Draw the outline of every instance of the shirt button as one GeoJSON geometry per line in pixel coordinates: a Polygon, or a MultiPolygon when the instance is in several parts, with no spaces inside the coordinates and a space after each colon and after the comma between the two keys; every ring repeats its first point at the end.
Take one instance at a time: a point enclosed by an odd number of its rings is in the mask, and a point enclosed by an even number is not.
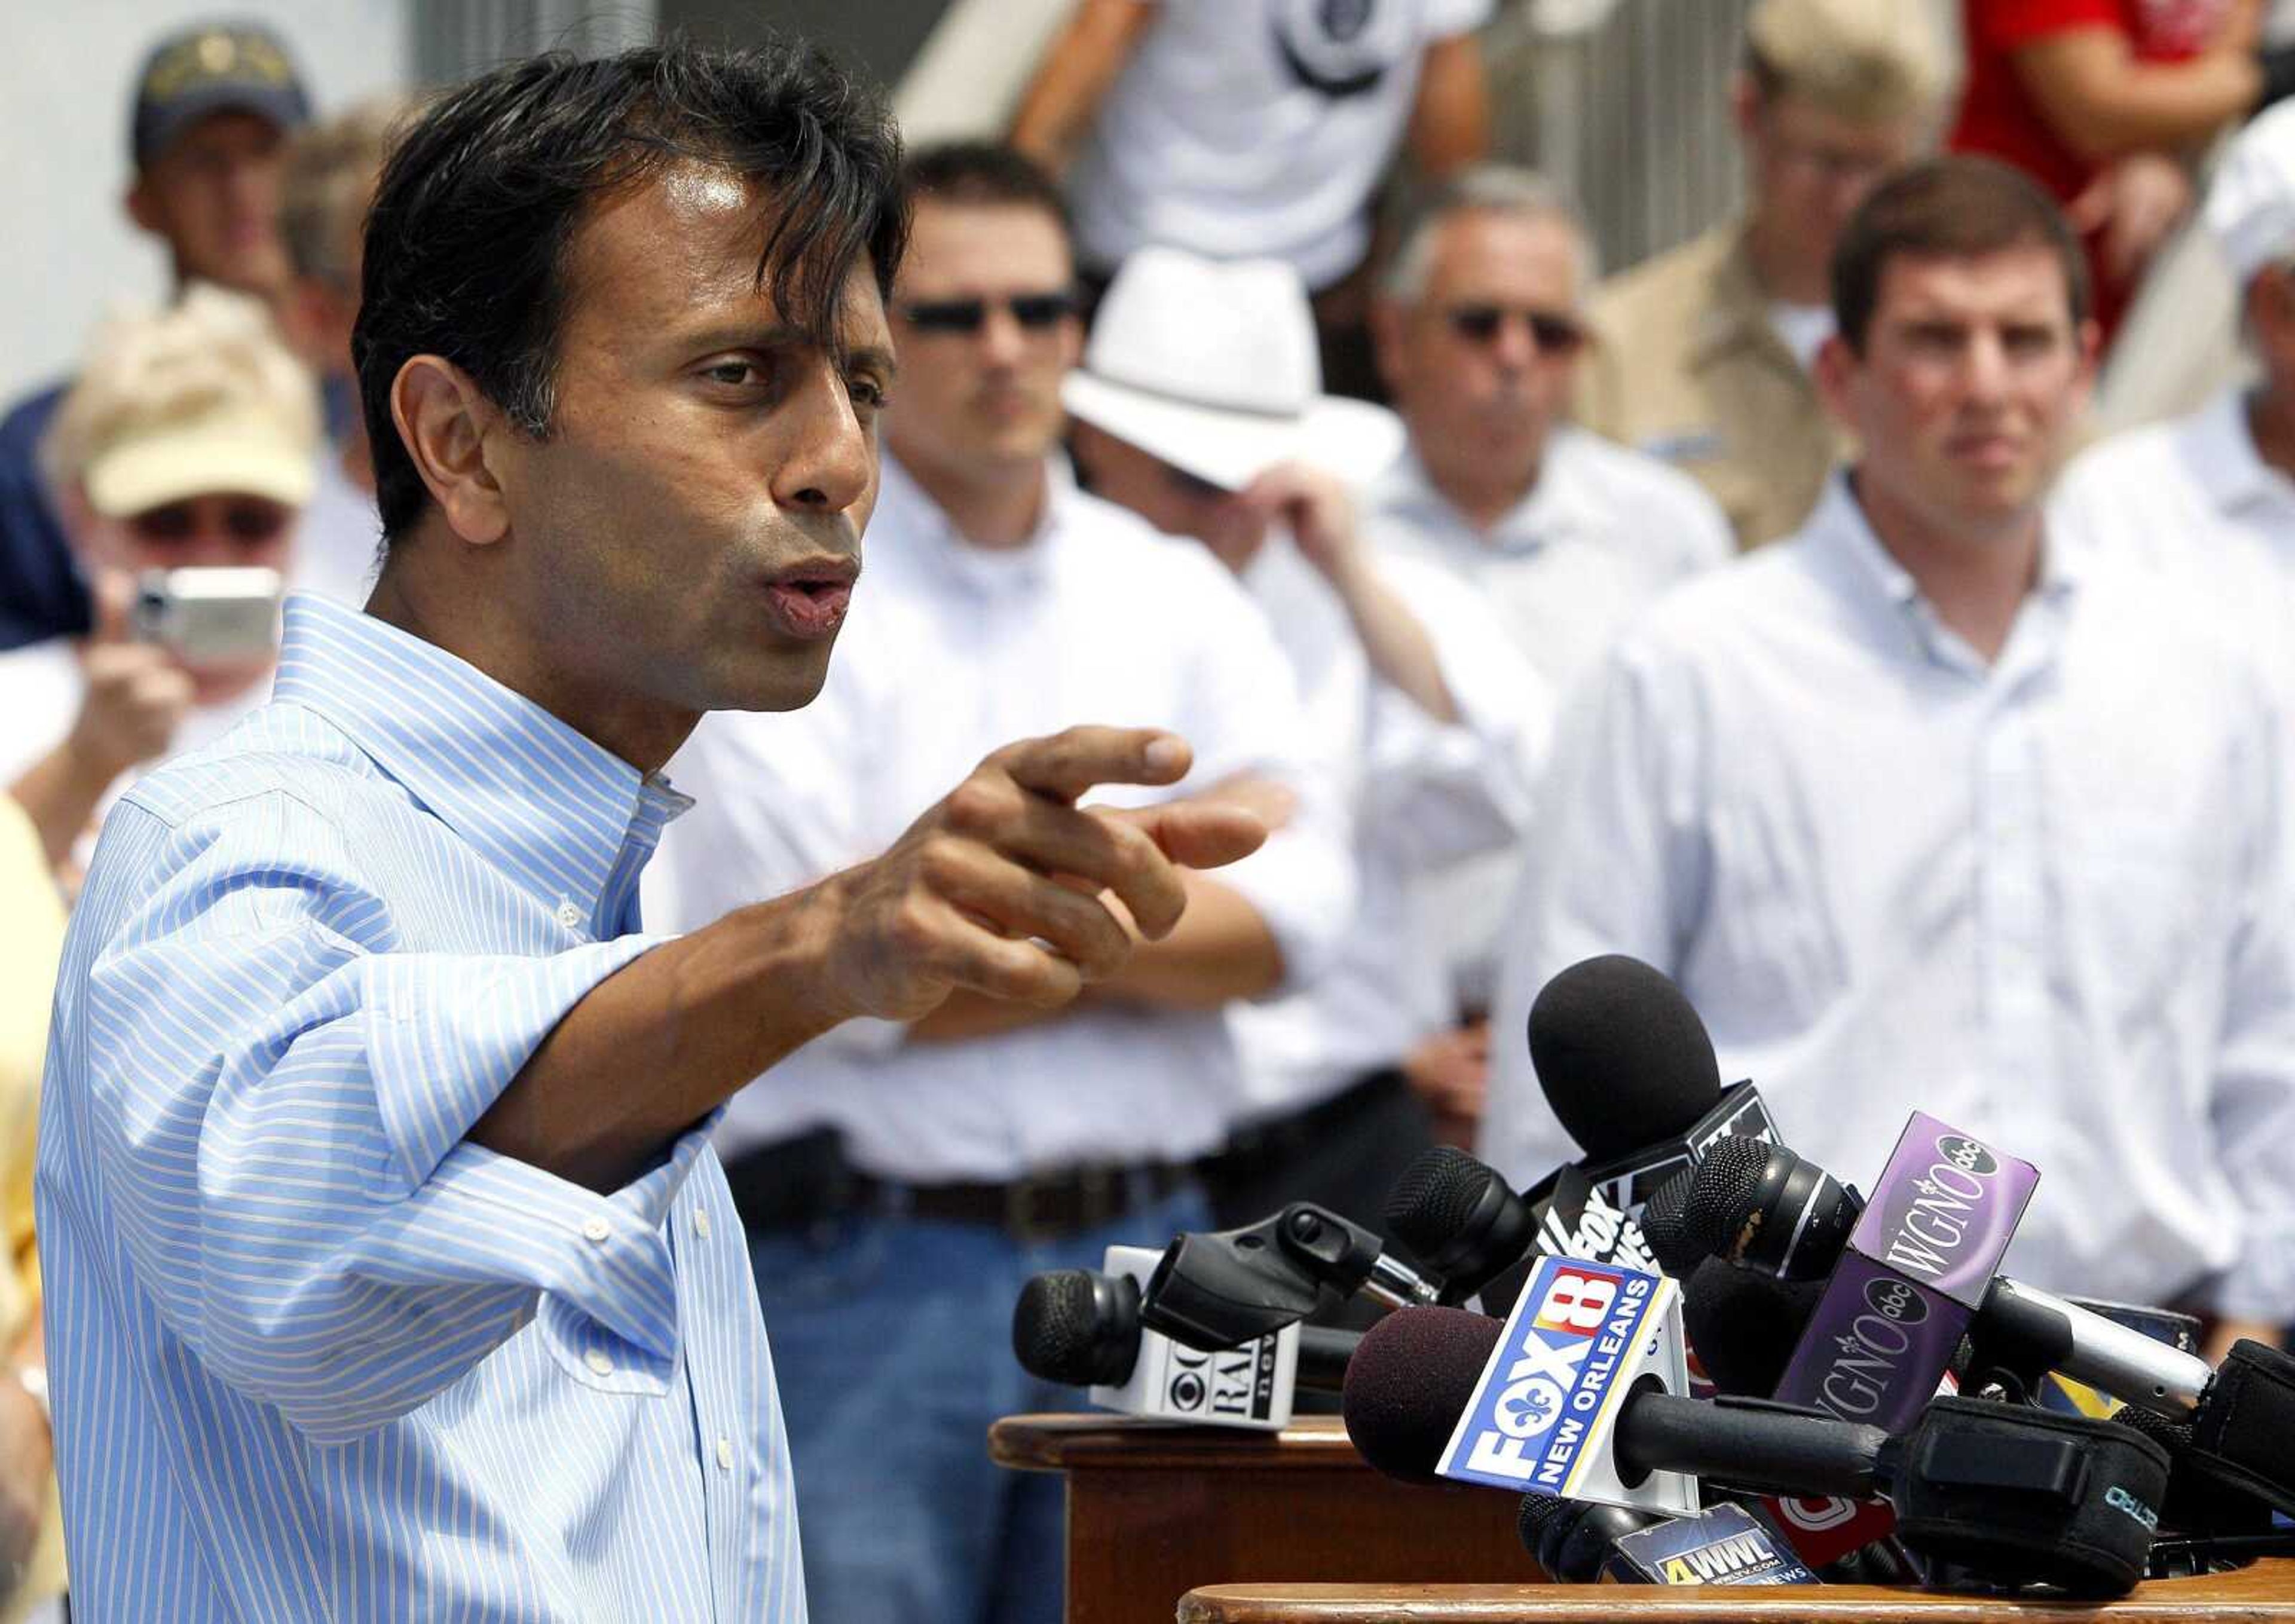
{"type": "Polygon", "coordinates": [[[715,1451],[716,1459],[722,1469],[731,1471],[735,1464],[735,1453],[730,1439],[721,1436],[716,1442],[715,1451]]]}
{"type": "Polygon", "coordinates": [[[603,1351],[593,1348],[585,1353],[584,1362],[592,1373],[601,1377],[613,1375],[614,1367],[611,1359],[603,1351]]]}
{"type": "Polygon", "coordinates": [[[557,921],[563,926],[569,929],[578,928],[584,922],[583,911],[572,902],[564,902],[559,907],[556,913],[557,921]]]}
{"type": "Polygon", "coordinates": [[[711,1221],[707,1212],[704,1209],[698,1207],[693,1211],[692,1220],[693,1228],[697,1235],[704,1238],[708,1238],[712,1231],[711,1221]]]}
{"type": "Polygon", "coordinates": [[[582,1227],[582,1232],[586,1238],[594,1243],[603,1243],[609,1239],[612,1232],[610,1223],[601,1216],[592,1216],[584,1221],[582,1227]]]}

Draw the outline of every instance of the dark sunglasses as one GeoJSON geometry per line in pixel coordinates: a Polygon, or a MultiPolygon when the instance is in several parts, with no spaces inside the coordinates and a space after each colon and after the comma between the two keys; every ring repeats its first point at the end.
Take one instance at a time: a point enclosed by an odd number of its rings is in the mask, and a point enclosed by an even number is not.
{"type": "Polygon", "coordinates": [[[1045,331],[1077,314],[1079,308],[1078,298],[1073,290],[1019,294],[999,299],[968,298],[912,302],[902,306],[902,313],[911,326],[924,333],[972,335],[981,331],[992,306],[1002,306],[1021,328],[1033,331],[1045,331]]]}
{"type": "Polygon", "coordinates": [[[1537,351],[1547,355],[1565,356],[1577,351],[1585,341],[1585,331],[1573,318],[1552,312],[1484,304],[1455,306],[1446,313],[1451,327],[1460,336],[1481,345],[1494,341],[1508,320],[1517,318],[1527,322],[1537,351]]]}
{"type": "Polygon", "coordinates": [[[280,504],[249,498],[218,502],[192,499],[167,503],[132,516],[125,522],[139,539],[154,543],[182,543],[201,534],[207,526],[216,526],[235,542],[255,543],[268,542],[281,535],[292,520],[292,510],[280,504]]]}

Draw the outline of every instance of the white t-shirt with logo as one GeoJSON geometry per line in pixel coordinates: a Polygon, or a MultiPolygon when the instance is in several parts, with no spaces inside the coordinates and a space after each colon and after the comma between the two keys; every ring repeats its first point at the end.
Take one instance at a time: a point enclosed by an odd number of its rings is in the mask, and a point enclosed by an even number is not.
{"type": "Polygon", "coordinates": [[[1414,102],[1422,58],[1427,45],[1476,30],[1491,19],[1493,0],[1160,0],[1156,21],[1112,88],[1068,186],[1082,260],[1107,271],[1145,243],[1165,243],[1218,258],[1274,257],[1292,262],[1311,289],[1334,283],[1360,262],[1369,244],[1368,201],[1401,139],[1414,102]]]}

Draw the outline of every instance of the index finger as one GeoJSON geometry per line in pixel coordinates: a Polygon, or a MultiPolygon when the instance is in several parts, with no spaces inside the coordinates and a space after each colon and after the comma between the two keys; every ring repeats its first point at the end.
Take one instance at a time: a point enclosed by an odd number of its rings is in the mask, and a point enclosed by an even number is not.
{"type": "Polygon", "coordinates": [[[131,641],[130,612],[135,592],[135,577],[122,570],[107,568],[98,571],[91,589],[93,614],[91,641],[98,643],[119,643],[131,641]]]}
{"type": "Polygon", "coordinates": [[[1073,727],[1053,736],[1020,741],[996,751],[988,759],[1023,788],[1069,804],[1095,785],[1124,783],[1156,786],[1174,783],[1185,776],[1192,762],[1192,749],[1176,735],[1156,729],[1127,729],[1088,724],[1073,727]]]}

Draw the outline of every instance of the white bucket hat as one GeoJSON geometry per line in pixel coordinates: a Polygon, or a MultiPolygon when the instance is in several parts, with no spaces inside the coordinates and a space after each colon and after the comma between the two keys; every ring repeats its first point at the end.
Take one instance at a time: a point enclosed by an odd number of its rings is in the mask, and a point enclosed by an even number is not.
{"type": "Polygon", "coordinates": [[[1228,490],[1240,489],[1275,463],[1301,459],[1350,479],[1361,480],[1380,471],[1401,453],[1405,433],[1396,415],[1373,404],[1323,395],[1313,319],[1304,287],[1294,267],[1277,260],[1212,261],[1177,249],[1150,246],[1126,258],[1099,305],[1082,363],[1063,384],[1063,399],[1071,414],[1178,469],[1228,490]]]}
{"type": "Polygon", "coordinates": [[[2218,165],[2205,207],[2205,219],[2236,282],[2242,290],[2258,270],[2295,255],[2295,102],[2283,102],[2259,114],[2233,139],[2218,165]]]}

